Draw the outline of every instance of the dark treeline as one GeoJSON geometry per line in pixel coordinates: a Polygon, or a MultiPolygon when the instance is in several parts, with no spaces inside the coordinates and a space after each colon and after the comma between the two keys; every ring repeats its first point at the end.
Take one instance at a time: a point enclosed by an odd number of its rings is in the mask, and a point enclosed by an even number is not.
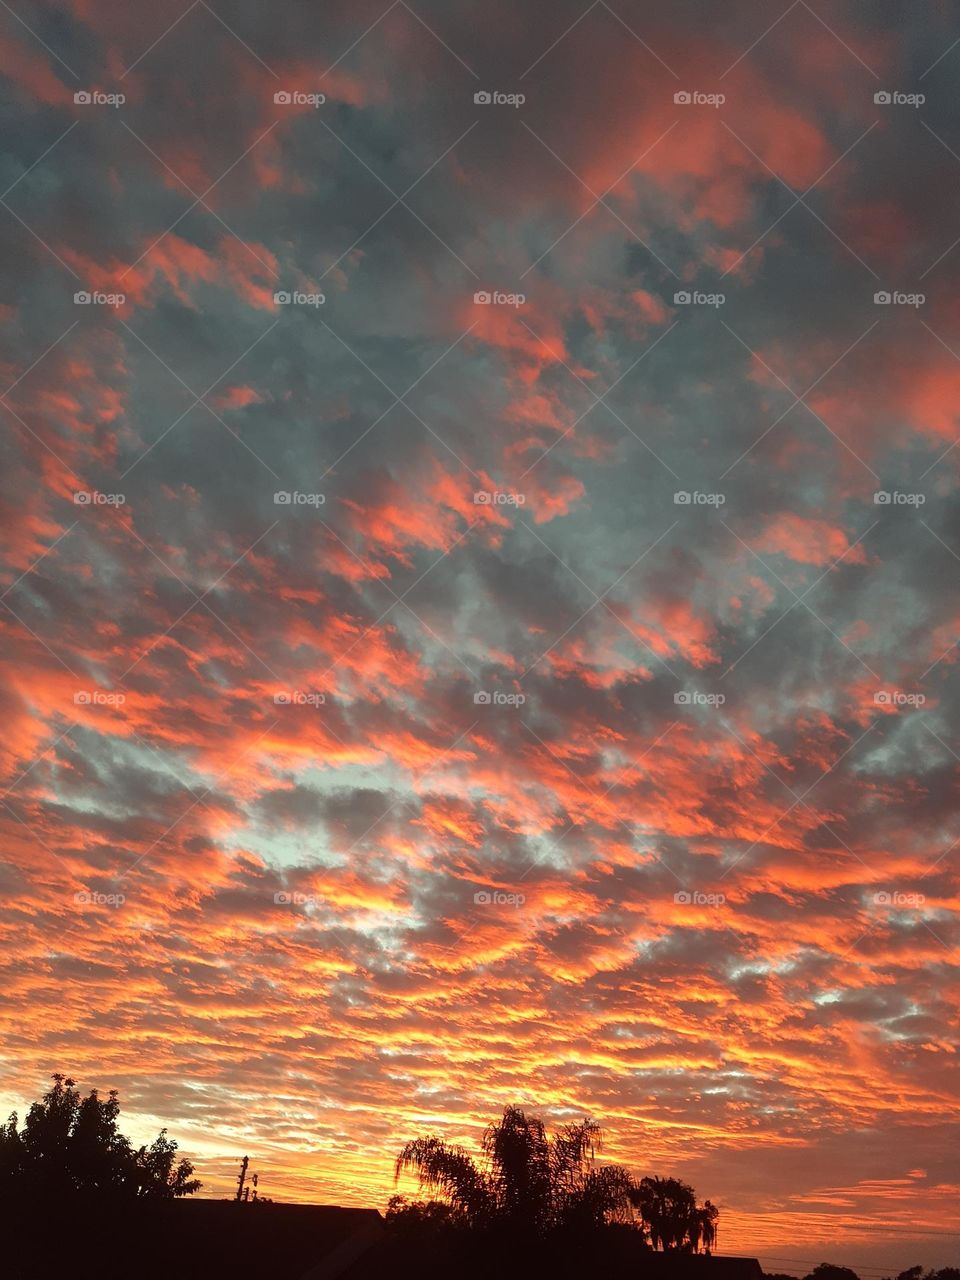
{"type": "MultiPolygon", "coordinates": [[[[922,1265],[917,1265],[885,1278],[883,1280],[960,1280],[960,1269],[952,1267],[925,1270],[922,1265]]],[[[857,1272],[850,1267],[823,1262],[814,1267],[802,1280],[860,1280],[857,1272]]],[[[764,1280],[797,1280],[795,1275],[778,1272],[767,1272],[764,1280]]]]}

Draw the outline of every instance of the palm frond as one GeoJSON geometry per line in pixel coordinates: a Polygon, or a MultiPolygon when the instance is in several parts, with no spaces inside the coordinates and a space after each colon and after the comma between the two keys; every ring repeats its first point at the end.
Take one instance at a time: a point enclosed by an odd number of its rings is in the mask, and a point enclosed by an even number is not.
{"type": "Polygon", "coordinates": [[[586,1119],[578,1123],[565,1125],[555,1133],[551,1143],[551,1165],[555,1179],[562,1184],[574,1185],[585,1176],[603,1146],[603,1130],[597,1122],[586,1119]]]}
{"type": "Polygon", "coordinates": [[[458,1208],[472,1215],[483,1213],[488,1207],[490,1192],[487,1180],[469,1155],[461,1147],[449,1145],[438,1137],[416,1139],[407,1143],[398,1156],[395,1165],[395,1184],[404,1172],[415,1173],[422,1187],[426,1186],[440,1191],[458,1208]]]}

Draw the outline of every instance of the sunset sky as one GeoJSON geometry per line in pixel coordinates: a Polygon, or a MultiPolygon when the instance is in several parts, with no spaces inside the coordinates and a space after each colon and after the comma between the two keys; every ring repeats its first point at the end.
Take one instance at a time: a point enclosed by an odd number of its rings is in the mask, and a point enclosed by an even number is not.
{"type": "Polygon", "coordinates": [[[516,1101],[556,1124],[589,1114],[608,1126],[606,1154],[641,1174],[681,1175],[721,1206],[720,1247],[800,1275],[825,1257],[879,1277],[917,1262],[956,1266],[960,1249],[960,1124],[958,1120],[960,471],[960,3],[640,0],[281,0],[12,0],[1,8],[3,238],[0,893],[0,1104],[22,1111],[56,1069],[122,1096],[125,1128],[142,1139],[166,1123],[213,1196],[228,1193],[243,1153],[275,1198],[385,1206],[398,1146],[428,1131],[472,1145],[504,1104],[516,1101]]]}

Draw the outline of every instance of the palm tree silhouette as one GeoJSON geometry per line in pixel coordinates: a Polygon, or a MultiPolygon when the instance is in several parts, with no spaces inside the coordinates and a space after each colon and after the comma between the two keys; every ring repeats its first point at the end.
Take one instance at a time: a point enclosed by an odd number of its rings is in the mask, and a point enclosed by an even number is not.
{"type": "Polygon", "coordinates": [[[668,1251],[699,1252],[701,1244],[707,1253],[714,1247],[717,1236],[718,1209],[708,1200],[698,1207],[693,1186],[673,1178],[645,1177],[639,1183],[637,1201],[644,1224],[654,1248],[668,1251]]]}
{"type": "Polygon", "coordinates": [[[697,1209],[690,1237],[694,1252],[699,1252],[701,1243],[705,1252],[709,1254],[715,1248],[718,1234],[718,1224],[719,1212],[715,1205],[708,1199],[697,1209]]]}
{"type": "Polygon", "coordinates": [[[422,1187],[443,1195],[454,1221],[469,1229],[508,1231],[518,1236],[539,1237],[554,1233],[582,1239],[613,1223],[636,1226],[644,1240],[648,1232],[653,1249],[688,1252],[710,1251],[716,1243],[718,1211],[709,1201],[698,1207],[693,1187],[676,1179],[645,1178],[637,1182],[622,1165],[600,1165],[597,1160],[604,1138],[599,1124],[590,1120],[567,1124],[548,1137],[542,1122],[515,1106],[506,1107],[500,1120],[486,1128],[482,1141],[482,1159],[478,1164],[466,1150],[434,1136],[408,1142],[395,1161],[395,1182],[404,1171],[416,1174],[422,1187]]]}
{"type": "Polygon", "coordinates": [[[483,1162],[479,1166],[465,1150],[435,1137],[415,1139],[405,1146],[396,1160],[395,1178],[408,1171],[417,1174],[421,1185],[442,1193],[468,1226],[501,1227],[540,1235],[550,1230],[567,1228],[581,1230],[597,1227],[613,1219],[629,1220],[633,1215],[637,1184],[620,1165],[598,1166],[595,1158],[602,1147],[603,1133],[597,1122],[587,1120],[563,1126],[549,1139],[540,1120],[527,1117],[522,1108],[507,1106],[501,1119],[487,1128],[482,1138],[483,1162]]]}

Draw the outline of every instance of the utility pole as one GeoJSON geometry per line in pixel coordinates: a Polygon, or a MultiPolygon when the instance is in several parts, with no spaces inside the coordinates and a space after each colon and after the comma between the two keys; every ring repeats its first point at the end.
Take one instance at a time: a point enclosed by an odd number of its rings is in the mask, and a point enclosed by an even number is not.
{"type": "Polygon", "coordinates": [[[247,1170],[250,1159],[246,1155],[241,1159],[240,1172],[237,1179],[238,1185],[236,1200],[239,1202],[246,1198],[244,1193],[247,1170]]]}

